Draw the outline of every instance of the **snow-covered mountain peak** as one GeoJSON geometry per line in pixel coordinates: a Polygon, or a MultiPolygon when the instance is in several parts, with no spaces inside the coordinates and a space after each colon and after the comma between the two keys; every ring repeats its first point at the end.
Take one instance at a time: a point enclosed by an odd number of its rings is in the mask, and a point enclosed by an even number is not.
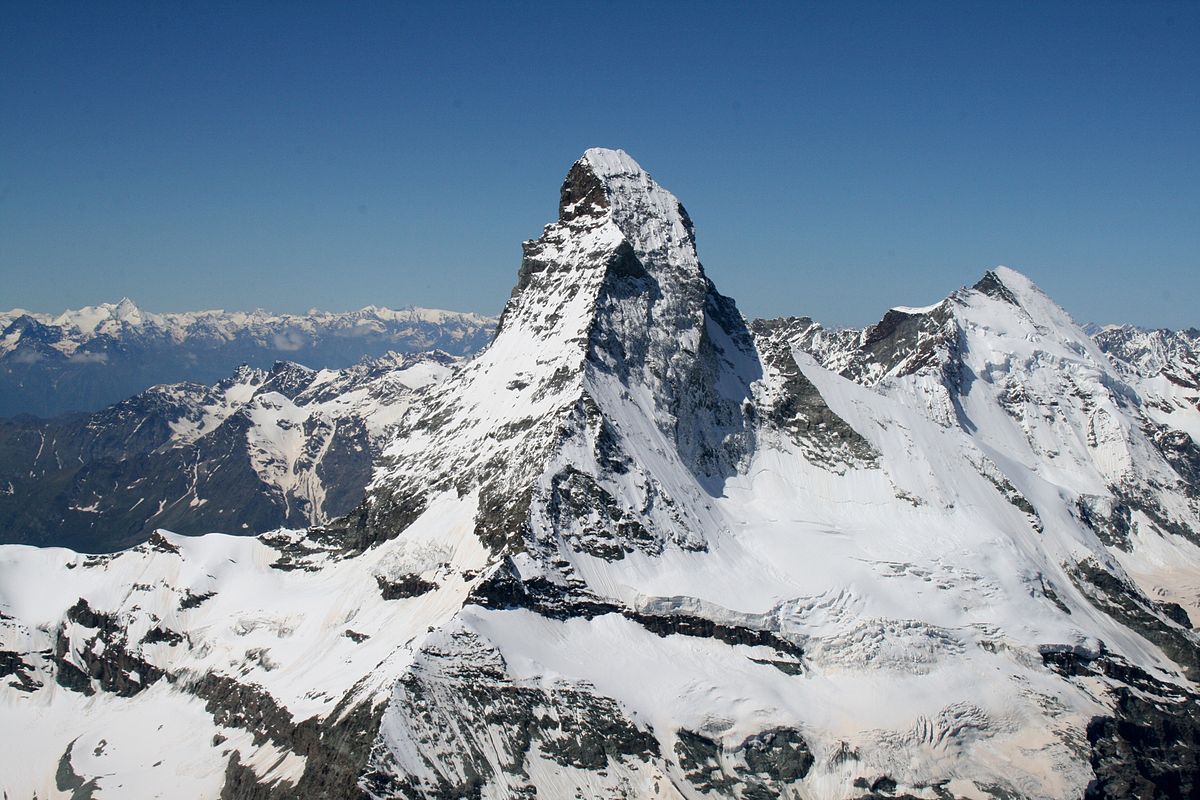
{"type": "Polygon", "coordinates": [[[1071,318],[1069,314],[1024,274],[1007,267],[999,266],[986,272],[982,279],[969,289],[961,290],[951,296],[971,307],[970,299],[981,295],[1020,309],[1033,325],[1041,326],[1046,332],[1072,339],[1088,339],[1087,333],[1071,318]]]}
{"type": "Polygon", "coordinates": [[[112,312],[112,317],[117,320],[123,322],[133,325],[139,325],[142,321],[142,316],[140,308],[134,301],[127,297],[123,297],[116,305],[112,312]]]}
{"type": "MultiPolygon", "coordinates": [[[[685,212],[679,202],[624,153],[591,149],[571,167],[561,191],[560,217],[536,241],[526,242],[516,285],[490,346],[430,396],[403,426],[377,477],[378,491],[402,506],[424,503],[430,488],[453,483],[464,493],[481,486],[477,524],[483,538],[492,543],[521,541],[542,516],[531,505],[567,502],[545,494],[547,486],[592,481],[588,493],[601,491],[600,485],[582,473],[605,473],[604,460],[619,457],[628,465],[662,463],[662,472],[681,470],[707,479],[727,471],[745,451],[747,435],[743,407],[762,369],[745,324],[732,302],[718,294],[702,272],[685,212]],[[599,463],[561,473],[574,449],[606,453],[599,463]],[[431,450],[427,443],[433,434],[441,446],[431,450]]],[[[611,501],[635,509],[666,505],[670,493],[639,467],[638,485],[604,488],[611,501]]],[[[653,526],[661,532],[684,528],[664,510],[653,526]]],[[[688,492],[706,491],[696,484],[688,492]]]]}
{"type": "MultiPolygon", "coordinates": [[[[683,207],[623,153],[593,149],[569,170],[558,219],[525,248],[517,284],[491,345],[432,384],[417,386],[393,419],[365,501],[345,517],[307,531],[275,531],[252,541],[163,535],[120,555],[90,562],[59,551],[0,550],[0,650],[15,727],[36,731],[38,747],[0,753],[0,767],[36,758],[36,774],[8,794],[25,797],[57,778],[116,791],[164,756],[145,736],[147,699],[215,745],[168,748],[172,775],[205,777],[190,796],[555,797],[696,800],[703,798],[1017,797],[1044,800],[1146,796],[1150,780],[1190,796],[1198,767],[1200,649],[1195,565],[1200,558],[1200,451],[1179,430],[1149,424],[1132,393],[1064,311],[1020,274],[1000,268],[927,308],[895,308],[865,331],[825,331],[806,318],[759,322],[752,339],[736,307],[704,277],[683,207]]],[[[263,437],[258,459],[282,486],[296,471],[273,469],[306,422],[292,409],[345,404],[323,370],[291,401],[279,384],[299,372],[289,366],[251,376],[244,416],[263,437]]]]}
{"type": "Polygon", "coordinates": [[[648,176],[647,172],[625,151],[621,149],[599,148],[588,148],[579,161],[587,164],[599,179],[606,180],[616,176],[648,176]]]}
{"type": "Polygon", "coordinates": [[[970,289],[953,294],[955,323],[963,338],[961,342],[966,360],[979,360],[981,350],[993,352],[985,365],[990,371],[1001,365],[1006,373],[1017,367],[1027,370],[1039,363],[1071,364],[1073,372],[1088,375],[1088,382],[1105,384],[1108,391],[1121,395],[1130,393],[1108,377],[1110,362],[1093,339],[1067,312],[1025,275],[1007,267],[996,267],[970,289]]]}
{"type": "Polygon", "coordinates": [[[1036,295],[1046,296],[1044,292],[1027,276],[1016,270],[1006,266],[1000,265],[987,271],[983,277],[973,288],[988,293],[1001,288],[1011,294],[1011,301],[1020,304],[1021,298],[1036,295]]]}
{"type": "Polygon", "coordinates": [[[524,244],[524,257],[513,294],[500,322],[501,332],[524,319],[525,335],[581,343],[596,331],[593,319],[616,294],[650,297],[657,313],[644,319],[645,327],[695,329],[702,323],[704,298],[711,289],[696,253],[692,224],[679,200],[660,186],[624,151],[592,148],[571,166],[560,190],[559,220],[547,226],[539,239],[524,244]],[[683,312],[689,319],[681,320],[676,312],[683,312]]]}
{"type": "Polygon", "coordinates": [[[945,380],[957,382],[960,362],[967,357],[981,357],[990,352],[996,357],[988,364],[988,372],[1052,360],[1078,362],[1101,372],[1109,362],[1085,330],[1063,309],[1025,275],[1007,267],[995,267],[974,284],[959,289],[938,302],[922,307],[894,306],[877,323],[859,331],[829,331],[807,319],[792,320],[784,325],[800,348],[812,353],[823,365],[868,386],[922,372],[943,371],[945,380]]]}
{"type": "Polygon", "coordinates": [[[696,254],[692,222],[678,199],[658,184],[638,163],[622,150],[591,148],[570,169],[560,191],[560,222],[585,227],[601,226],[608,222],[614,225],[642,261],[649,261],[648,269],[668,262],[674,269],[684,270],[694,276],[703,274],[696,254]]]}

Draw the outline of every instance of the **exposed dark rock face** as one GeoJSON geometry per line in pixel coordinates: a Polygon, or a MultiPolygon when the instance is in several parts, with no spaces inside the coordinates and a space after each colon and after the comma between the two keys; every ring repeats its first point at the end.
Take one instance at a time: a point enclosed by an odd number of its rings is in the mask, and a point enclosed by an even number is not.
{"type": "Polygon", "coordinates": [[[202,603],[216,595],[212,591],[199,594],[194,594],[189,590],[185,590],[184,595],[179,604],[180,610],[186,610],[199,607],[202,603]]]}
{"type": "Polygon", "coordinates": [[[205,700],[207,709],[219,724],[248,730],[257,742],[270,741],[305,758],[305,769],[296,784],[263,784],[251,770],[243,765],[235,750],[228,761],[221,798],[231,800],[280,800],[299,797],[338,800],[366,797],[357,782],[365,767],[371,741],[377,732],[382,708],[365,701],[351,708],[340,705],[324,721],[314,717],[298,722],[266,692],[250,684],[242,683],[226,676],[209,673],[197,679],[182,677],[179,686],[205,700]]]}
{"type": "Polygon", "coordinates": [[[984,294],[1019,307],[1020,303],[1012,292],[1002,281],[995,272],[990,270],[971,288],[984,294]]]}
{"type": "Polygon", "coordinates": [[[776,728],[751,736],[738,748],[742,753],[749,772],[784,783],[790,783],[804,778],[813,764],[814,759],[799,731],[787,728],[776,728]]]}
{"type": "Polygon", "coordinates": [[[727,753],[718,743],[700,734],[685,730],[677,731],[674,750],[680,770],[688,782],[702,793],[716,793],[718,797],[771,798],[784,796],[784,788],[804,779],[815,761],[800,731],[787,728],[774,728],[753,735],[727,753]]]}
{"type": "Polygon", "coordinates": [[[377,745],[363,783],[373,796],[416,799],[479,797],[483,786],[501,779],[515,797],[534,796],[538,793],[529,780],[527,761],[536,752],[563,768],[592,772],[620,769],[623,763],[648,762],[661,756],[655,734],[629,720],[616,702],[591,692],[523,687],[512,682],[498,653],[465,632],[458,632],[427,649],[420,666],[401,679],[383,722],[386,729],[425,745],[418,754],[377,745]]]}
{"type": "Polygon", "coordinates": [[[350,418],[333,423],[326,447],[320,445],[321,438],[313,430],[306,428],[308,440],[303,468],[310,465],[326,489],[324,507],[319,511],[332,517],[337,517],[360,502],[371,476],[376,445],[372,442],[365,423],[362,419],[350,418]]]}
{"type": "Polygon", "coordinates": [[[1147,423],[1146,433],[1166,460],[1178,474],[1192,497],[1200,496],[1200,446],[1187,433],[1166,426],[1147,423]]]}
{"type": "Polygon", "coordinates": [[[866,330],[860,350],[862,362],[872,365],[882,373],[900,376],[912,374],[924,368],[940,366],[939,348],[951,341],[955,334],[949,305],[943,305],[925,313],[915,313],[893,309],[888,311],[880,322],[866,330]]]}
{"type": "Polygon", "coordinates": [[[592,170],[585,163],[577,162],[569,171],[560,190],[559,219],[566,222],[585,215],[596,215],[609,208],[609,200],[605,189],[592,170]]]}
{"type": "Polygon", "coordinates": [[[1067,650],[1042,653],[1046,665],[1065,677],[1083,682],[1099,678],[1105,682],[1113,704],[1112,714],[1093,718],[1087,726],[1087,739],[1095,778],[1086,789],[1085,800],[1116,800],[1120,798],[1149,798],[1165,800],[1197,796],[1200,792],[1200,695],[1161,681],[1114,655],[1103,651],[1098,654],[1067,650]]]}
{"type": "Polygon", "coordinates": [[[61,792],[70,792],[70,800],[91,800],[99,786],[96,777],[86,781],[74,771],[71,761],[74,742],[62,753],[55,775],[55,786],[61,792]]]}
{"type": "Polygon", "coordinates": [[[720,796],[731,796],[738,783],[737,777],[726,772],[722,766],[720,745],[711,739],[695,732],[682,730],[677,731],[674,751],[678,765],[685,779],[702,793],[716,792],[720,796]]]}
{"type": "Polygon", "coordinates": [[[65,688],[90,695],[95,693],[92,682],[102,691],[125,697],[133,696],[164,676],[163,671],[128,649],[127,632],[115,616],[94,611],[82,597],[67,613],[67,622],[56,636],[53,658],[57,666],[56,681],[65,688]],[[68,624],[96,630],[95,634],[86,639],[82,647],[71,648],[68,624]]]}
{"type": "Polygon", "coordinates": [[[1041,518],[1036,509],[1020,491],[992,465],[988,463],[988,468],[981,469],[981,474],[994,485],[1004,498],[1016,508],[1025,514],[1034,530],[1042,532],[1044,528],[1041,518]]]}
{"type": "Polygon", "coordinates": [[[295,734],[296,724],[291,714],[260,687],[239,681],[228,676],[210,672],[196,678],[181,675],[175,679],[178,687],[204,700],[206,708],[218,725],[239,728],[252,733],[256,743],[271,741],[282,747],[288,746],[295,734]]]}
{"type": "Polygon", "coordinates": [[[1128,551],[1131,549],[1130,535],[1132,531],[1131,509],[1123,503],[1111,501],[1103,497],[1081,496],[1076,504],[1080,520],[1092,530],[1105,545],[1128,551]]]}
{"type": "Polygon", "coordinates": [[[41,683],[35,677],[35,671],[34,666],[25,662],[21,654],[13,651],[0,650],[0,678],[13,677],[6,684],[22,691],[31,692],[41,687],[41,683]]]}
{"type": "Polygon", "coordinates": [[[818,390],[800,369],[791,350],[790,327],[777,321],[756,321],[753,328],[763,359],[782,380],[777,392],[770,398],[763,414],[768,422],[787,433],[810,461],[838,471],[854,466],[871,466],[876,464],[878,455],[862,435],[830,409],[818,390]]]}
{"type": "Polygon", "coordinates": [[[177,645],[184,641],[184,637],[176,631],[169,630],[159,627],[154,627],[144,636],[142,641],[147,644],[164,643],[173,646],[177,645]]]}
{"type": "Polygon", "coordinates": [[[577,550],[611,561],[621,559],[628,553],[639,551],[654,555],[662,552],[664,543],[646,528],[641,521],[624,510],[613,496],[597,483],[594,478],[573,468],[568,468],[553,478],[547,509],[551,522],[577,550]]]}
{"type": "Polygon", "coordinates": [[[784,656],[784,661],[769,661],[773,665],[785,665],[799,674],[803,658],[803,648],[771,631],[724,622],[684,613],[650,613],[628,608],[597,598],[580,586],[560,585],[539,577],[523,580],[511,559],[502,563],[488,578],[476,585],[468,599],[469,603],[492,609],[525,609],[544,616],[562,620],[576,618],[590,619],[607,614],[619,614],[661,637],[680,635],[718,640],[730,645],[764,646],[784,656]]]}
{"type": "Polygon", "coordinates": [[[316,531],[310,538],[319,543],[335,545],[344,556],[360,553],[373,546],[397,537],[425,511],[426,501],[422,496],[400,492],[382,491],[374,494],[369,501],[362,501],[350,514],[316,531]]]}
{"type": "Polygon", "coordinates": [[[577,583],[561,585],[551,582],[540,576],[524,579],[511,557],[506,557],[482,580],[476,583],[467,599],[467,603],[497,610],[521,608],[555,619],[583,618],[588,619],[605,614],[619,612],[620,607],[610,602],[598,599],[577,583]]]}
{"type": "Polygon", "coordinates": [[[654,615],[626,610],[623,615],[659,636],[681,635],[715,639],[731,645],[765,646],[796,660],[792,662],[798,672],[803,656],[803,649],[770,631],[723,623],[700,617],[678,614],[654,615]]]}
{"type": "Polygon", "coordinates": [[[437,589],[438,585],[433,582],[425,580],[418,575],[408,574],[395,579],[389,579],[382,576],[375,576],[382,596],[385,600],[401,599],[421,596],[437,589]]]}
{"type": "Polygon", "coordinates": [[[498,485],[486,484],[481,488],[479,510],[475,520],[475,534],[483,544],[495,553],[518,552],[522,550],[529,531],[528,515],[533,499],[532,489],[525,489],[512,493],[507,493],[498,485]]]}
{"type": "Polygon", "coordinates": [[[1190,629],[1186,613],[1178,605],[1158,603],[1147,598],[1137,587],[1096,563],[1091,561],[1078,564],[1068,573],[1076,585],[1096,607],[1158,646],[1181,668],[1190,681],[1200,681],[1200,641],[1190,629]]]}

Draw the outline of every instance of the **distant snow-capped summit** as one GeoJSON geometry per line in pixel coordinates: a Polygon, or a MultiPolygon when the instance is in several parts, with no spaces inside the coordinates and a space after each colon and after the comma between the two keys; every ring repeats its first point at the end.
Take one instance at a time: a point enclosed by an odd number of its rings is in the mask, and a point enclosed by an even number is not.
{"type": "MultiPolygon", "coordinates": [[[[228,339],[243,333],[262,336],[280,329],[293,329],[313,334],[342,332],[354,329],[363,322],[403,323],[410,325],[451,325],[467,330],[489,327],[493,318],[471,312],[458,312],[416,307],[393,309],[371,305],[349,312],[329,312],[313,309],[304,314],[274,313],[259,308],[248,312],[217,309],[187,312],[152,313],[143,310],[130,298],[122,298],[119,302],[100,304],[54,314],[32,312],[22,309],[0,311],[0,330],[6,330],[15,320],[26,317],[43,325],[60,329],[64,337],[58,349],[67,354],[91,339],[102,336],[122,336],[166,337],[178,341],[189,339],[228,339]]],[[[0,344],[0,354],[10,352],[18,342],[6,341],[0,344]]]]}

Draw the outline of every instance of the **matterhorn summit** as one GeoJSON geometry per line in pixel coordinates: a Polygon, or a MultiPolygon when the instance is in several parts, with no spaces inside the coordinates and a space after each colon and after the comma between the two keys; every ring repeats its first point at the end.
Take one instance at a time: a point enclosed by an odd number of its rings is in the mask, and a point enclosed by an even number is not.
{"type": "Polygon", "coordinates": [[[106,557],[16,546],[0,547],[0,698],[6,723],[25,732],[0,758],[7,796],[282,798],[1068,798],[1187,797],[1200,791],[1200,649],[1200,459],[1187,387],[1170,383],[1187,348],[1121,338],[1132,361],[1091,337],[1021,273],[999,267],[933,305],[894,307],[864,331],[826,329],[805,316],[750,324],[704,275],[687,211],[624,151],[590,149],[568,170],[557,219],[524,248],[516,283],[489,346],[397,402],[364,499],[352,512],[319,527],[275,530],[257,537],[154,535],[148,543],[106,557]]]}

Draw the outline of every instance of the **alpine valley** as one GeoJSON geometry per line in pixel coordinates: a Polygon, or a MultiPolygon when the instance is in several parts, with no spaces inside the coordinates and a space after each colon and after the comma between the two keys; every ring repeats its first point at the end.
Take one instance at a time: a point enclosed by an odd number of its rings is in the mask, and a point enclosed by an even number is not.
{"type": "Polygon", "coordinates": [[[277,362],[269,371],[242,366],[211,387],[191,382],[156,386],[113,406],[91,414],[69,414],[47,419],[26,416],[0,421],[0,542],[70,547],[85,552],[111,552],[145,542],[159,526],[187,535],[221,530],[251,535],[283,527],[325,523],[352,510],[362,499],[374,459],[387,440],[387,428],[399,417],[413,391],[443,378],[456,359],[439,351],[405,355],[389,354],[340,370],[315,370],[290,362],[277,362]]]}
{"type": "Polygon", "coordinates": [[[12,471],[10,497],[68,492],[73,512],[55,524],[63,537],[92,518],[121,519],[133,548],[102,555],[24,545],[0,546],[0,783],[5,798],[854,798],[1187,798],[1200,789],[1200,392],[1200,335],[1117,327],[1084,330],[1022,274],[1000,267],[928,308],[894,308],[864,331],[826,329],[804,317],[748,323],[703,274],[685,209],[623,151],[591,149],[568,171],[556,220],[530,243],[491,343],[465,361],[435,354],[366,362],[348,370],[241,370],[215,386],[160,387],[90,418],[128,417],[53,437],[35,426],[4,436],[31,479],[12,471]],[[55,459],[105,465],[103,470],[51,465],[29,440],[60,442],[55,459]],[[245,537],[263,521],[269,503],[285,527],[245,537]],[[356,480],[366,485],[359,503],[337,494],[356,480]],[[145,496],[157,513],[140,517],[129,507],[145,496]]]}

